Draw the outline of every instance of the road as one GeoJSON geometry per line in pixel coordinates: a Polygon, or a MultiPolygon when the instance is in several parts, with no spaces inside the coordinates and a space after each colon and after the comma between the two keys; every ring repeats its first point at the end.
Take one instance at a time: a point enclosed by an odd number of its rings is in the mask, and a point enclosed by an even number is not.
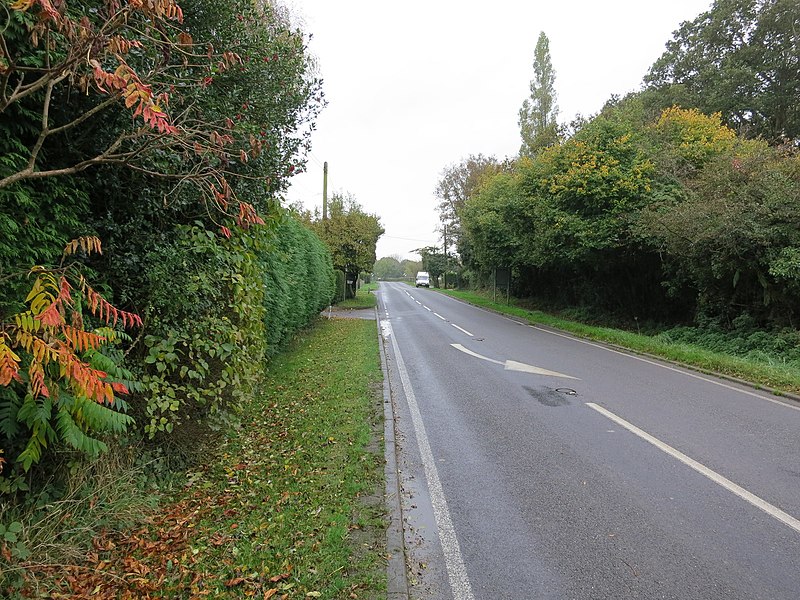
{"type": "Polygon", "coordinates": [[[379,290],[379,313],[394,407],[406,548],[413,598],[474,599],[799,599],[800,588],[800,407],[753,389],[553,331],[525,325],[427,290],[396,283],[382,283],[379,290]]]}

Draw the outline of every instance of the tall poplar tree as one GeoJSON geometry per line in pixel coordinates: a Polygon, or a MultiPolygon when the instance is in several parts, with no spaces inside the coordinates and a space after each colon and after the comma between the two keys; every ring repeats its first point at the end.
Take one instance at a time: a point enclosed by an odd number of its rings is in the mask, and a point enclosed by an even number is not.
{"type": "Polygon", "coordinates": [[[555,79],[555,72],[552,65],[549,48],[549,40],[543,30],[538,37],[533,64],[534,76],[530,83],[530,97],[525,99],[519,113],[519,123],[522,140],[520,151],[520,156],[533,156],[541,149],[554,144],[558,141],[558,129],[557,120],[558,108],[556,104],[555,79]]]}

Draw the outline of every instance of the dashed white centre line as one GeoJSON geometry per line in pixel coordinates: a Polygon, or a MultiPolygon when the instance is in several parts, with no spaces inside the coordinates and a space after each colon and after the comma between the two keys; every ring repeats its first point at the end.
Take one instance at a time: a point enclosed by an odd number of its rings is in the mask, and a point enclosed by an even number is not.
{"type": "Polygon", "coordinates": [[[433,314],[440,319],[446,321],[445,317],[444,317],[439,314],[435,312],[433,314]]]}
{"type": "Polygon", "coordinates": [[[460,331],[471,337],[474,337],[473,334],[466,330],[452,323],[451,324],[451,325],[460,331]]]}
{"type": "Polygon", "coordinates": [[[430,312],[433,310],[426,306],[423,306],[423,308],[426,308],[424,309],[430,312]]]}
{"type": "Polygon", "coordinates": [[[651,435],[608,410],[594,403],[588,402],[586,405],[615,422],[644,440],[708,478],[722,487],[733,493],[796,531],[800,534],[800,521],[792,516],[757,496],[693,459],[651,435]]]}

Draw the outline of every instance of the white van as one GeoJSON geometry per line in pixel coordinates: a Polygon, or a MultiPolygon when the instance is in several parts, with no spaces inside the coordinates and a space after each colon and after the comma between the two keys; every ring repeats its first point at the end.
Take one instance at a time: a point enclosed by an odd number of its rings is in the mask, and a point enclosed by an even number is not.
{"type": "Polygon", "coordinates": [[[430,278],[428,273],[423,271],[416,274],[416,281],[415,283],[416,287],[431,287],[429,282],[430,278]]]}

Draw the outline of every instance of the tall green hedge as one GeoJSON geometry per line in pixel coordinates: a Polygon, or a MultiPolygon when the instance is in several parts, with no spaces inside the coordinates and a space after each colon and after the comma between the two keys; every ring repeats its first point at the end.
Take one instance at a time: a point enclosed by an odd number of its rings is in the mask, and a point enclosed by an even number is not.
{"type": "Polygon", "coordinates": [[[312,318],[330,303],[334,295],[334,274],[329,251],[316,235],[301,225],[289,215],[278,224],[271,245],[258,256],[263,264],[264,304],[265,308],[264,317],[266,339],[268,343],[267,356],[273,356],[296,330],[308,324],[312,318]]]}
{"type": "Polygon", "coordinates": [[[335,272],[335,289],[334,293],[333,302],[336,303],[342,302],[345,298],[345,292],[346,288],[345,286],[346,276],[343,270],[336,269],[335,272]]]}
{"type": "Polygon", "coordinates": [[[307,325],[330,301],[333,295],[333,271],[330,254],[322,242],[288,213],[280,213],[271,219],[270,226],[235,232],[230,240],[196,227],[177,228],[172,242],[151,258],[146,295],[149,301],[150,327],[147,335],[142,377],[145,387],[144,414],[135,415],[148,434],[171,433],[180,424],[218,418],[236,410],[240,400],[253,392],[263,376],[266,363],[297,330],[307,325]]]}

